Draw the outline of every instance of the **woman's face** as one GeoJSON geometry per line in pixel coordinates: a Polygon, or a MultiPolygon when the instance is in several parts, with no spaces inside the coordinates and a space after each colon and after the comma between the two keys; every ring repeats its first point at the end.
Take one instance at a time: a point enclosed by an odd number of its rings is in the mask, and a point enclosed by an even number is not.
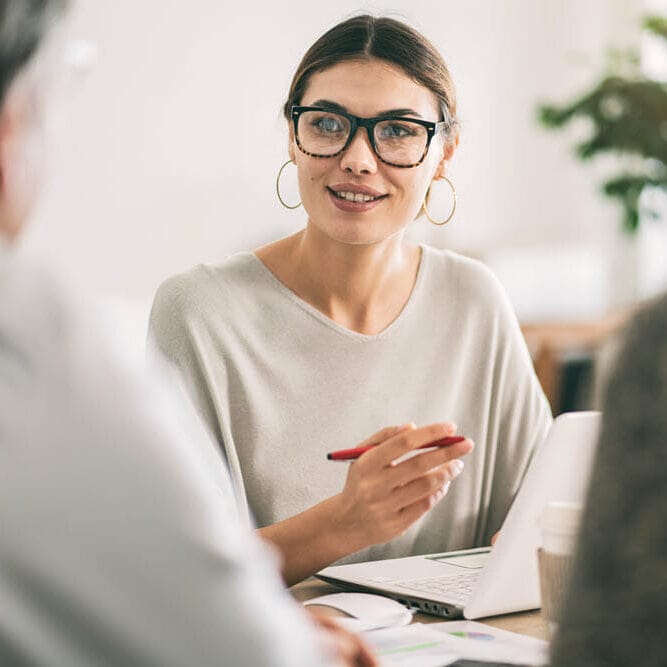
{"type": "MultiPolygon", "coordinates": [[[[451,157],[454,147],[446,146],[442,133],[432,139],[428,153],[422,163],[413,168],[400,168],[383,163],[372,150],[366,130],[360,127],[346,150],[336,157],[318,158],[304,154],[296,144],[292,125],[290,139],[290,156],[297,166],[301,198],[311,224],[328,237],[338,242],[361,245],[378,243],[400,232],[418,215],[428,188],[434,178],[444,174],[445,161],[451,157]],[[341,197],[341,193],[355,193],[374,197],[371,201],[351,202],[341,197]]],[[[400,69],[380,60],[343,62],[312,75],[300,103],[304,106],[328,106],[332,103],[349,113],[365,119],[401,110],[397,115],[435,122],[440,120],[438,101],[433,93],[410,78],[400,69]]]]}

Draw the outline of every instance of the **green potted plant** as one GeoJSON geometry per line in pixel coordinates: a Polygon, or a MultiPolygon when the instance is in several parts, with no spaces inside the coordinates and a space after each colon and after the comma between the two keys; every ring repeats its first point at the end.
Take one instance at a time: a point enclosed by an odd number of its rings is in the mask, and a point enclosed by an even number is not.
{"type": "MultiPolygon", "coordinates": [[[[610,53],[608,69],[592,89],[564,106],[544,105],[539,106],[539,119],[547,128],[561,128],[577,117],[591,120],[592,133],[576,147],[577,154],[584,161],[599,155],[613,154],[632,158],[623,162],[619,172],[602,185],[604,193],[618,200],[623,206],[623,228],[630,233],[637,232],[642,214],[657,215],[655,211],[640,209],[640,197],[647,185],[667,192],[667,84],[647,78],[640,70],[639,59],[635,53],[622,53],[617,51],[610,53]]],[[[649,16],[643,19],[643,29],[664,39],[667,49],[667,17],[649,16]]]]}

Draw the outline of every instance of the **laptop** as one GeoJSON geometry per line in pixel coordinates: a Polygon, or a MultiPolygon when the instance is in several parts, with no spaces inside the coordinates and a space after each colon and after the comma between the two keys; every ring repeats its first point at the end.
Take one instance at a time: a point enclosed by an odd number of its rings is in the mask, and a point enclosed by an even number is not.
{"type": "Polygon", "coordinates": [[[540,608],[540,594],[536,551],[540,542],[539,515],[552,500],[584,503],[598,438],[601,416],[598,412],[563,413],[556,418],[544,442],[536,450],[504,522],[496,546],[459,551],[326,567],[316,575],[319,579],[342,588],[383,594],[420,611],[450,619],[465,617],[471,619],[540,608]]]}

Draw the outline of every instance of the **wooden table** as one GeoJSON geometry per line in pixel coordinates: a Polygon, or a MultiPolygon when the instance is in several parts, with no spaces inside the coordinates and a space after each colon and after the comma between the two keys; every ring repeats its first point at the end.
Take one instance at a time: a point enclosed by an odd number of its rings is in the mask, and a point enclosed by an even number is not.
{"type": "MultiPolygon", "coordinates": [[[[540,611],[532,611],[481,619],[479,621],[490,626],[542,639],[548,639],[548,629],[547,624],[540,611]]],[[[290,588],[294,597],[301,602],[329,593],[342,592],[340,589],[314,578],[310,578],[290,588]]],[[[429,623],[446,621],[447,619],[422,613],[416,613],[413,622],[429,623]]]]}

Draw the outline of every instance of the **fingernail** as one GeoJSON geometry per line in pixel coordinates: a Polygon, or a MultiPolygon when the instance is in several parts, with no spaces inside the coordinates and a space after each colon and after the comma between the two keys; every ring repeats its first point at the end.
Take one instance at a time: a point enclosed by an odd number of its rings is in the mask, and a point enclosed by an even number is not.
{"type": "Polygon", "coordinates": [[[451,482],[447,480],[443,485],[433,496],[432,503],[435,504],[444,498],[449,488],[451,482]]]}
{"type": "Polygon", "coordinates": [[[460,475],[464,468],[464,462],[461,460],[455,460],[452,464],[454,477],[460,475]]]}

